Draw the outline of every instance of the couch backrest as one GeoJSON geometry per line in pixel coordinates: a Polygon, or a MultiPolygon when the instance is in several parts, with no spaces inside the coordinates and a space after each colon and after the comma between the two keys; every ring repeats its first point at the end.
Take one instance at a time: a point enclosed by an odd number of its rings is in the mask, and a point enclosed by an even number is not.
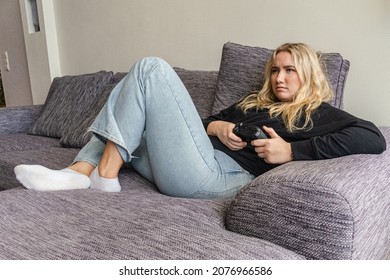
{"type": "MultiPolygon", "coordinates": [[[[29,133],[60,138],[63,145],[78,148],[82,147],[89,141],[91,134],[86,133],[87,129],[92,123],[94,119],[104,104],[113,88],[127,73],[116,73],[102,71],[83,75],[59,77],[54,80],[40,116],[31,129],[29,133]],[[55,119],[52,114],[57,115],[55,119]]],[[[273,51],[265,48],[245,46],[228,42],[223,46],[221,63],[219,71],[199,71],[174,68],[188,90],[202,119],[218,112],[234,103],[249,92],[260,89],[262,85],[265,65],[273,51]]],[[[335,93],[335,98],[330,102],[334,107],[342,108],[344,87],[349,68],[349,62],[343,59],[340,54],[332,53],[323,55],[323,60],[329,81],[335,93]]]]}
{"type": "Polygon", "coordinates": [[[215,93],[218,74],[218,71],[200,71],[188,70],[180,68],[174,68],[174,69],[186,87],[196,107],[201,118],[205,118],[211,115],[214,102],[215,98],[215,93]]]}

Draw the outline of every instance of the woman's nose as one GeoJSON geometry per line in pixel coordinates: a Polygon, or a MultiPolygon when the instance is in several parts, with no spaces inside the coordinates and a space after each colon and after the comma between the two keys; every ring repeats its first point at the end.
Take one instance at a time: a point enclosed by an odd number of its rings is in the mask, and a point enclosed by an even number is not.
{"type": "Polygon", "coordinates": [[[283,75],[282,71],[280,71],[277,76],[276,79],[277,82],[282,82],[284,79],[284,73],[283,75]]]}

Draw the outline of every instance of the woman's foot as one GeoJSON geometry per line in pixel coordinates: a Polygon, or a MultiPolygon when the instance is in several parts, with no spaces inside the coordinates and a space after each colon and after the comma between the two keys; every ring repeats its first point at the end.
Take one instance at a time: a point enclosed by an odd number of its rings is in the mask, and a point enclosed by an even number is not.
{"type": "Polygon", "coordinates": [[[91,185],[91,189],[97,189],[108,192],[117,192],[121,191],[121,186],[118,179],[119,170],[123,164],[123,160],[117,148],[116,144],[111,141],[107,141],[105,148],[99,163],[94,169],[90,175],[91,185]]]}
{"type": "Polygon", "coordinates": [[[60,170],[55,170],[49,169],[43,166],[37,165],[17,165],[14,170],[16,177],[26,188],[38,191],[50,191],[63,190],[82,189],[86,189],[90,187],[91,183],[89,177],[85,175],[75,171],[68,168],[60,170]]]}
{"type": "Polygon", "coordinates": [[[99,173],[98,167],[96,167],[93,171],[90,176],[91,185],[91,189],[97,189],[108,192],[120,192],[121,190],[121,186],[117,177],[112,179],[109,179],[101,177],[99,173]]]}

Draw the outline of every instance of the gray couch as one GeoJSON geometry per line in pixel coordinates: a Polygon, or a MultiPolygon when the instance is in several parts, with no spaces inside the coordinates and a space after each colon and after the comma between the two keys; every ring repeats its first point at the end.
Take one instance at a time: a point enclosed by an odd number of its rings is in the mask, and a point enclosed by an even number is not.
{"type": "MultiPolygon", "coordinates": [[[[15,178],[13,168],[18,164],[40,164],[57,169],[66,167],[92,135],[84,132],[104,103],[111,90],[124,74],[102,71],[92,74],[55,78],[44,105],[0,109],[0,242],[0,259],[384,259],[389,257],[390,245],[390,150],[378,155],[353,155],[335,159],[318,161],[297,161],[282,165],[258,177],[246,186],[234,199],[218,200],[203,200],[168,197],[158,192],[155,186],[144,179],[129,166],[124,166],[119,176],[123,189],[120,193],[108,193],[92,190],[38,192],[24,189],[15,178]]],[[[261,86],[263,68],[272,50],[226,43],[223,48],[220,71],[193,71],[175,68],[189,91],[201,116],[204,117],[232,103],[244,94],[261,86]]],[[[342,109],[342,93],[350,64],[337,53],[323,55],[328,77],[336,96],[331,104],[342,109]]],[[[380,127],[386,138],[390,142],[390,127],[380,127]]]]}

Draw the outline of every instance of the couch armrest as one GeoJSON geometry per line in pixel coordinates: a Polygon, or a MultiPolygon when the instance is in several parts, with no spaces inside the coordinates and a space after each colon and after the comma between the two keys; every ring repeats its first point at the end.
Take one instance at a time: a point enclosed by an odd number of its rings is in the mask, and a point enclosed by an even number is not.
{"type": "MultiPolygon", "coordinates": [[[[270,241],[296,252],[310,259],[383,259],[387,257],[390,247],[390,149],[379,155],[355,155],[329,160],[291,162],[274,169],[258,177],[240,192],[227,211],[226,222],[227,229],[241,234],[253,236],[270,241]]],[[[390,133],[390,128],[381,128],[389,147],[390,133]]]]}
{"type": "Polygon", "coordinates": [[[39,116],[44,105],[30,105],[32,106],[9,107],[0,109],[0,134],[10,134],[23,133],[27,133],[28,130],[39,116]]]}

